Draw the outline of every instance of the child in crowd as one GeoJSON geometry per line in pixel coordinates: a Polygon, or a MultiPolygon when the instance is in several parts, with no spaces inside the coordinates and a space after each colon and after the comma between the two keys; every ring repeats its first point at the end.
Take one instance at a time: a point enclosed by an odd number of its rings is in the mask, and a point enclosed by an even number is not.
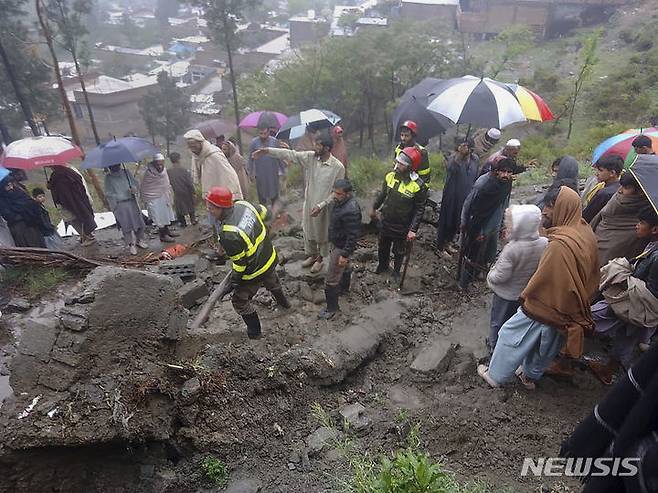
{"type": "Polygon", "coordinates": [[[520,305],[519,296],[536,270],[544,250],[548,242],[547,238],[539,236],[539,228],[541,221],[541,211],[536,205],[513,205],[505,211],[505,223],[506,233],[510,241],[503,249],[499,257],[487,276],[487,283],[494,293],[492,303],[490,327],[487,343],[489,350],[493,353],[498,337],[499,330],[508,319],[516,312],[520,305]]]}
{"type": "Polygon", "coordinates": [[[37,187],[32,190],[32,197],[40,206],[42,218],[42,230],[46,247],[51,250],[59,250],[62,246],[62,238],[57,234],[55,226],[52,223],[47,209],[45,205],[46,199],[45,191],[41,188],[37,187]]]}
{"type": "Polygon", "coordinates": [[[608,155],[599,159],[594,166],[598,183],[587,196],[587,202],[582,214],[584,219],[589,223],[603,208],[619,189],[620,185],[620,178],[624,165],[624,161],[620,156],[614,155],[608,155]]]}

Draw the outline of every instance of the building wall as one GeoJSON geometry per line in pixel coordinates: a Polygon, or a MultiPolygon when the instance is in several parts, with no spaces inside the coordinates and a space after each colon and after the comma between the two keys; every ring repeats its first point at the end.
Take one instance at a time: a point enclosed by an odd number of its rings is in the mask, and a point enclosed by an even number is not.
{"type": "Polygon", "coordinates": [[[420,21],[425,21],[434,18],[440,18],[448,20],[453,25],[455,26],[458,7],[457,5],[438,5],[403,2],[401,9],[401,17],[404,18],[420,21]]]}

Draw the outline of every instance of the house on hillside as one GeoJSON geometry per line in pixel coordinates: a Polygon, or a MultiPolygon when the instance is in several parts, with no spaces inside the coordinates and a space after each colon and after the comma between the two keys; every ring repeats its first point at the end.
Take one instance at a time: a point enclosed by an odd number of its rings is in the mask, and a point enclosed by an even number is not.
{"type": "Polygon", "coordinates": [[[459,0],[401,0],[400,9],[400,16],[405,19],[420,21],[426,21],[436,19],[442,19],[451,26],[455,26],[457,19],[457,13],[459,9],[459,0]]]}
{"type": "Polygon", "coordinates": [[[320,18],[316,18],[314,10],[309,10],[307,16],[294,16],[289,19],[290,39],[291,48],[298,48],[303,45],[316,42],[328,35],[330,27],[329,23],[325,20],[320,18]]]}

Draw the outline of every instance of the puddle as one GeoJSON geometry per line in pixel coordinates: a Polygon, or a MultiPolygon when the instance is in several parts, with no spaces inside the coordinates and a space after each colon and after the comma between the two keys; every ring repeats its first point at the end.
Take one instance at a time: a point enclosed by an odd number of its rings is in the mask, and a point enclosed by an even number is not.
{"type": "Polygon", "coordinates": [[[0,407],[2,407],[2,404],[5,399],[6,398],[12,395],[13,391],[9,383],[9,375],[0,375],[0,407]]]}

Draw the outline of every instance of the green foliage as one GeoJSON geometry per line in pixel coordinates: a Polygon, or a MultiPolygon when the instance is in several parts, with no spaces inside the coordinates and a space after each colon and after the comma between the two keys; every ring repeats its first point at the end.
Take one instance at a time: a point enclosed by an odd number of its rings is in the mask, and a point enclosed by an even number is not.
{"type": "Polygon", "coordinates": [[[535,37],[534,33],[529,27],[521,25],[513,25],[501,31],[496,37],[494,41],[500,49],[500,55],[490,61],[486,74],[492,78],[496,78],[500,72],[519,57],[527,52],[535,46],[535,37]]]}
{"type": "Polygon", "coordinates": [[[347,172],[356,193],[361,196],[366,195],[381,187],[385,174],[392,170],[393,166],[392,157],[390,161],[376,158],[358,157],[350,160],[347,172]]]}
{"type": "Polygon", "coordinates": [[[224,462],[214,457],[210,456],[201,461],[201,469],[206,479],[216,486],[223,487],[227,484],[229,475],[228,467],[224,462]]]}
{"type": "Polygon", "coordinates": [[[53,292],[54,288],[70,278],[71,274],[65,269],[58,267],[48,267],[32,266],[28,267],[18,266],[9,268],[0,275],[0,279],[4,287],[10,290],[15,291],[31,299],[36,299],[53,292]]]}
{"type": "Polygon", "coordinates": [[[164,137],[168,153],[171,142],[189,126],[189,116],[188,111],[190,104],[188,97],[181,89],[176,86],[175,81],[163,70],[157,76],[158,81],[157,88],[144,96],[139,104],[142,117],[149,131],[152,136],[158,135],[164,137]]]}
{"type": "Polygon", "coordinates": [[[583,88],[590,80],[595,66],[599,61],[597,53],[598,43],[602,33],[599,29],[585,37],[579,55],[579,66],[573,88],[569,110],[569,116],[567,136],[567,141],[571,137],[575,112],[583,88]]]}

